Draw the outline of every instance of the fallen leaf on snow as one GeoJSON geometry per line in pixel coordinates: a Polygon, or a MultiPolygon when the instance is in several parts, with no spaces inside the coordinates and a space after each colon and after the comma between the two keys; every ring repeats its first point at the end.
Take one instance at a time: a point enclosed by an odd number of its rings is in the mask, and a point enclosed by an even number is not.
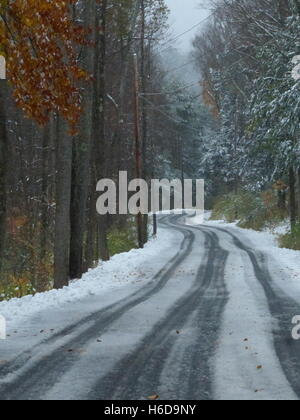
{"type": "Polygon", "coordinates": [[[153,401],[159,399],[159,395],[156,394],[156,395],[149,396],[148,399],[153,401]]]}

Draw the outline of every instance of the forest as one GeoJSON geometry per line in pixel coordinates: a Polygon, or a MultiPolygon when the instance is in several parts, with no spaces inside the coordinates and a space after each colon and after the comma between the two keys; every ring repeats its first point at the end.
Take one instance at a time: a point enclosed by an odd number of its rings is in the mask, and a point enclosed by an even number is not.
{"type": "Polygon", "coordinates": [[[27,0],[1,1],[0,12],[0,37],[1,53],[6,59],[7,80],[0,80],[0,262],[0,299],[7,299],[67,286],[71,279],[80,279],[83,273],[97,265],[99,260],[106,261],[114,254],[145,244],[148,234],[148,219],[144,217],[142,237],[138,244],[134,220],[125,216],[99,216],[96,211],[96,181],[105,178],[117,180],[120,171],[128,171],[128,176],[135,177],[135,89],[137,80],[139,87],[139,126],[142,148],[142,173],[144,179],[187,175],[191,178],[195,177],[197,170],[198,145],[203,121],[213,120],[209,111],[199,101],[199,96],[185,87],[187,83],[177,79],[172,72],[168,72],[160,54],[159,45],[171,46],[170,39],[166,40],[168,10],[163,0],[103,0],[63,1],[27,0]],[[135,74],[135,57],[137,57],[137,78],[135,74]],[[191,165],[190,156],[194,156],[191,165]]]}
{"type": "MultiPolygon", "coordinates": [[[[190,58],[199,77],[199,92],[188,85],[171,67],[177,56],[176,39],[169,34],[167,6],[163,0],[13,0],[0,0],[0,54],[6,58],[7,79],[0,82],[0,300],[61,288],[98,264],[98,260],[107,261],[112,255],[146,244],[150,230],[149,217],[142,217],[143,232],[138,236],[133,218],[117,215],[100,216],[96,210],[96,186],[99,179],[106,178],[117,180],[120,171],[127,171],[133,179],[136,173],[135,150],[135,131],[139,129],[141,140],[142,177],[148,181],[154,178],[204,178],[206,183],[206,201],[208,209],[214,208],[213,217],[240,221],[240,225],[260,230],[269,224],[278,223],[289,218],[290,232],[281,239],[283,246],[300,249],[299,78],[293,77],[300,49],[300,0],[214,0],[206,2],[210,12],[194,40],[190,58]]],[[[185,72],[185,63],[178,65],[185,72]]]]}
{"type": "Polygon", "coordinates": [[[202,167],[215,196],[221,196],[215,202],[215,218],[224,217],[230,221],[240,219],[240,226],[261,229],[268,223],[278,223],[286,218],[290,219],[290,233],[280,239],[283,245],[299,249],[300,185],[299,150],[299,85],[298,68],[299,58],[300,2],[296,0],[249,0],[233,1],[221,0],[213,2],[211,17],[205,28],[195,39],[193,53],[202,76],[204,102],[212,111],[217,118],[218,126],[204,142],[204,149],[202,167]]]}

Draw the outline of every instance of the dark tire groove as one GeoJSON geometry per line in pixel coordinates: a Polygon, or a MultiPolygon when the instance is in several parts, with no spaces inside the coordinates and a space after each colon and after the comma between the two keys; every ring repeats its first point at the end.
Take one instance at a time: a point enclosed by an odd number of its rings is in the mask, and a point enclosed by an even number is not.
{"type": "MultiPolygon", "coordinates": [[[[6,385],[0,385],[0,400],[15,400],[38,399],[44,395],[63,375],[68,370],[77,362],[80,356],[73,352],[66,354],[66,348],[79,348],[94,338],[104,333],[107,328],[114,322],[123,316],[126,312],[147,300],[161,291],[168,282],[177,268],[188,256],[191,252],[195,239],[195,235],[191,230],[187,229],[178,228],[172,225],[172,228],[183,233],[184,237],[178,253],[156,275],[144,288],[134,293],[125,300],[116,303],[106,308],[63,330],[58,334],[55,335],[56,339],[87,323],[94,322],[94,324],[81,333],[40,360],[14,380],[6,385]]],[[[32,352],[29,354],[23,355],[10,364],[1,368],[0,373],[0,379],[4,380],[4,375],[13,373],[32,358],[32,352]]],[[[174,216],[170,221],[175,221],[183,216],[174,216]]],[[[43,343],[53,341],[53,337],[43,343]]],[[[164,220],[160,223],[165,223],[164,220]]]]}
{"type": "Polygon", "coordinates": [[[182,380],[176,389],[175,399],[191,400],[196,399],[212,399],[211,376],[209,362],[214,350],[215,343],[217,339],[221,317],[227,301],[227,295],[224,280],[224,271],[228,252],[220,248],[218,238],[214,233],[202,230],[206,238],[206,254],[197,274],[193,287],[190,292],[183,296],[169,312],[165,318],[159,321],[134,352],[122,359],[115,367],[113,371],[99,381],[87,398],[92,399],[120,399],[131,400],[143,398],[153,394],[158,388],[162,371],[173,347],[178,339],[175,331],[184,327],[189,317],[195,312],[199,333],[191,348],[187,348],[185,352],[185,365],[189,368],[181,373],[182,380]],[[206,293],[210,288],[215,292],[211,301],[203,302],[206,293]]]}
{"type": "MultiPolygon", "coordinates": [[[[70,335],[79,328],[84,325],[90,323],[94,321],[104,314],[104,312],[117,310],[122,302],[123,301],[119,301],[115,303],[85,317],[79,321],[70,325],[66,327],[35,345],[29,350],[24,352],[13,360],[0,367],[0,379],[2,379],[7,375],[12,373],[23,367],[42,346],[46,346],[58,340],[63,337],[70,335]]],[[[163,275],[164,270],[167,270],[168,266],[173,263],[176,258],[180,255],[181,251],[179,251],[160,271],[154,278],[153,280],[157,279],[163,275]]],[[[160,219],[159,223],[164,226],[168,226],[166,215],[160,219]]],[[[184,233],[184,237],[182,241],[180,246],[180,250],[181,250],[184,249],[187,238],[184,233]]],[[[127,298],[129,299],[133,298],[141,292],[139,290],[127,298]]],[[[179,232],[183,233],[182,231],[179,232]]]]}
{"type": "Polygon", "coordinates": [[[225,233],[231,237],[238,248],[247,253],[253,266],[256,278],[263,288],[268,302],[270,313],[278,321],[278,328],[273,332],[275,349],[285,375],[296,395],[300,398],[300,342],[292,339],[292,329],[293,327],[291,322],[293,317],[300,314],[300,304],[288,296],[274,284],[273,280],[268,268],[268,260],[266,255],[259,251],[255,251],[244,244],[233,234],[225,229],[208,227],[225,233]]]}

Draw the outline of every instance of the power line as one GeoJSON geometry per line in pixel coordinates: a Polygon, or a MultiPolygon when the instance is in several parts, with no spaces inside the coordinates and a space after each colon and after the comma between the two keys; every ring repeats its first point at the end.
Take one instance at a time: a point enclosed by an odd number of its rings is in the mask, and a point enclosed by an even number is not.
{"type": "MultiPolygon", "coordinates": [[[[209,19],[215,14],[215,11],[214,11],[205,18],[201,20],[201,21],[194,25],[190,28],[182,33],[173,38],[158,46],[155,48],[162,48],[166,45],[174,42],[181,38],[183,36],[190,32],[201,25],[209,19]]],[[[171,46],[166,48],[161,51],[159,51],[160,54],[167,50],[171,48],[171,46]]]]}
{"type": "Polygon", "coordinates": [[[197,85],[201,84],[202,81],[198,81],[195,83],[184,86],[181,88],[177,90],[170,92],[161,92],[145,93],[141,93],[139,94],[143,97],[148,96],[155,96],[168,95],[172,95],[178,93],[182,91],[190,88],[197,85]]]}
{"type": "Polygon", "coordinates": [[[178,120],[176,119],[172,116],[163,111],[159,108],[152,102],[144,98],[145,101],[152,106],[153,110],[154,109],[161,114],[170,120],[176,123],[177,124],[181,124],[185,122],[182,120],[178,120]]]}
{"type": "MultiPolygon", "coordinates": [[[[166,108],[175,107],[179,107],[185,105],[181,102],[171,102],[167,104],[165,104],[157,105],[158,108],[166,108]]],[[[197,97],[199,97],[202,95],[197,95],[197,97]]],[[[195,98],[191,98],[192,101],[195,98]]]]}
{"type": "Polygon", "coordinates": [[[196,28],[201,25],[211,17],[213,16],[215,12],[212,12],[210,15],[200,21],[196,24],[191,27],[182,33],[171,39],[167,41],[160,45],[160,48],[163,47],[169,43],[173,42],[177,40],[183,36],[190,32],[196,28]]]}
{"type": "MultiPolygon", "coordinates": [[[[215,14],[215,12],[213,12],[205,18],[184,32],[169,40],[160,45],[158,45],[154,48],[161,48],[170,43],[174,42],[193,30],[202,24],[215,14]]],[[[133,36],[129,41],[126,47],[122,47],[122,48],[114,52],[106,57],[109,59],[121,52],[126,48],[130,47],[130,45],[137,39],[133,36]]],[[[171,48],[172,47],[169,47],[165,49],[159,52],[161,53],[171,48]]]]}
{"type": "MultiPolygon", "coordinates": [[[[168,119],[176,123],[177,124],[189,125],[189,123],[188,122],[183,120],[179,120],[170,115],[163,111],[159,108],[152,102],[145,98],[144,99],[148,104],[152,105],[153,109],[154,109],[162,115],[168,119]]],[[[199,130],[189,126],[189,129],[195,132],[199,135],[199,130]]]]}
{"type": "Polygon", "coordinates": [[[165,70],[165,72],[169,74],[170,73],[175,72],[182,69],[183,68],[187,67],[187,66],[192,64],[196,62],[197,62],[196,58],[195,60],[190,61],[180,66],[169,70],[165,70]]]}

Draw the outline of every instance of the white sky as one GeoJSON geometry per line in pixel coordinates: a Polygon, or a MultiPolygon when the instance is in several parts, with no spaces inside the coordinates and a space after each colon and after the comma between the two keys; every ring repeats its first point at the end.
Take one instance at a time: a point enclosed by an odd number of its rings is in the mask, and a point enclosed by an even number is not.
{"type": "MultiPolygon", "coordinates": [[[[166,0],[166,3],[171,11],[170,22],[170,33],[172,34],[172,38],[184,32],[205,18],[209,15],[209,11],[204,9],[199,6],[202,0],[166,0]]],[[[191,43],[195,35],[200,27],[190,32],[182,37],[176,41],[176,46],[183,52],[188,52],[191,47],[191,43]]]]}

